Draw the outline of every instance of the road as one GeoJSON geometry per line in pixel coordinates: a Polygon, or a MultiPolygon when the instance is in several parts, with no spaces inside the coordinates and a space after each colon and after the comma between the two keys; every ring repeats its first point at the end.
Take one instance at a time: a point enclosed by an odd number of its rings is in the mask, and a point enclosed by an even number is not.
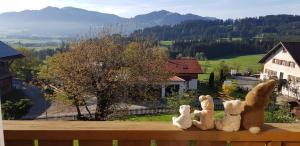
{"type": "Polygon", "coordinates": [[[237,77],[233,77],[237,80],[237,86],[245,90],[250,90],[256,85],[260,82],[260,80],[256,78],[252,77],[236,76],[237,77]]]}

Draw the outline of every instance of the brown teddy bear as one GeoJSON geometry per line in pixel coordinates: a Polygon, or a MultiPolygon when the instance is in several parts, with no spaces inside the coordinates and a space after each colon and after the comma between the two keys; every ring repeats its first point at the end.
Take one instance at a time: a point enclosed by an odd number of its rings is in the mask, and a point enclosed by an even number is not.
{"type": "Polygon", "coordinates": [[[242,117],[241,128],[248,130],[252,133],[255,134],[259,133],[264,123],[264,110],[267,105],[268,105],[269,99],[276,85],[276,81],[274,80],[270,80],[259,84],[248,93],[245,98],[245,107],[243,112],[242,113],[242,117]]]}

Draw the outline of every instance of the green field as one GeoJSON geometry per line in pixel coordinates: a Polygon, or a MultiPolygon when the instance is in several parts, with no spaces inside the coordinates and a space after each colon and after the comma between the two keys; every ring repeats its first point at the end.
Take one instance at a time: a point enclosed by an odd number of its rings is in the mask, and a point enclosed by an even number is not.
{"type": "Polygon", "coordinates": [[[165,47],[169,47],[168,48],[172,46],[174,43],[174,41],[160,41],[160,45],[165,47]]]}
{"type": "MultiPolygon", "coordinates": [[[[176,114],[166,114],[152,115],[148,115],[134,116],[130,116],[124,120],[127,121],[136,121],[141,122],[145,121],[162,122],[170,122],[172,121],[172,117],[174,116],[178,116],[178,114],[174,113],[176,114]]],[[[215,115],[215,119],[220,119],[224,116],[224,112],[222,111],[215,111],[214,114],[215,115]]]]}
{"type": "Polygon", "coordinates": [[[263,54],[259,54],[255,55],[238,56],[232,57],[226,57],[218,59],[203,61],[198,62],[201,64],[202,68],[204,68],[205,72],[204,74],[199,75],[198,79],[202,81],[204,80],[208,80],[209,76],[210,73],[213,72],[214,68],[215,68],[219,65],[221,61],[225,61],[225,63],[229,66],[234,66],[239,65],[239,72],[243,72],[248,68],[249,68],[254,72],[252,73],[257,73],[261,71],[262,69],[262,65],[257,62],[263,57],[263,54]]]}

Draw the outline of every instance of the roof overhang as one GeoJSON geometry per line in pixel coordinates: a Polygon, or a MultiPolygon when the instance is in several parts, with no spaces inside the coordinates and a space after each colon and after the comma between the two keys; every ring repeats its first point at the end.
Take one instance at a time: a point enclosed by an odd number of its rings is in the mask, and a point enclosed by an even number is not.
{"type": "Polygon", "coordinates": [[[293,56],[289,51],[289,49],[287,49],[285,45],[283,44],[285,43],[280,42],[272,48],[266,55],[265,54],[261,60],[260,59],[258,63],[262,63],[261,64],[265,63],[268,58],[272,55],[275,54],[276,51],[281,47],[283,47],[291,56],[295,61],[295,62],[298,66],[299,64],[293,56]]]}

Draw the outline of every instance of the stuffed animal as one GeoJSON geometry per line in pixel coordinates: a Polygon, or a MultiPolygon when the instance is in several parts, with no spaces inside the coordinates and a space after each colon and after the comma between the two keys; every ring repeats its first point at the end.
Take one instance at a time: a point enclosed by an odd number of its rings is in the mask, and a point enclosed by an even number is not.
{"type": "Polygon", "coordinates": [[[239,100],[229,100],[231,101],[226,101],[222,104],[224,104],[225,114],[224,118],[221,120],[217,120],[215,121],[216,129],[221,130],[228,132],[238,131],[240,129],[241,119],[241,113],[244,109],[244,102],[243,102],[239,100]]]}
{"type": "Polygon", "coordinates": [[[212,97],[209,95],[205,95],[207,96],[201,96],[200,95],[199,100],[201,103],[202,111],[196,110],[194,111],[194,115],[197,120],[193,120],[193,125],[201,129],[202,130],[206,130],[215,128],[214,127],[214,103],[212,97]]]}
{"type": "Polygon", "coordinates": [[[173,122],[173,126],[174,125],[182,129],[186,129],[192,126],[192,123],[190,111],[190,106],[188,105],[181,105],[179,110],[180,114],[180,116],[178,117],[174,117],[172,118],[173,122]]]}
{"type": "Polygon", "coordinates": [[[264,123],[264,110],[265,108],[268,104],[269,99],[276,85],[276,81],[274,80],[270,80],[259,84],[248,93],[245,98],[245,109],[243,113],[242,114],[242,123],[241,127],[244,129],[248,130],[252,133],[255,134],[259,133],[264,123]]]}

